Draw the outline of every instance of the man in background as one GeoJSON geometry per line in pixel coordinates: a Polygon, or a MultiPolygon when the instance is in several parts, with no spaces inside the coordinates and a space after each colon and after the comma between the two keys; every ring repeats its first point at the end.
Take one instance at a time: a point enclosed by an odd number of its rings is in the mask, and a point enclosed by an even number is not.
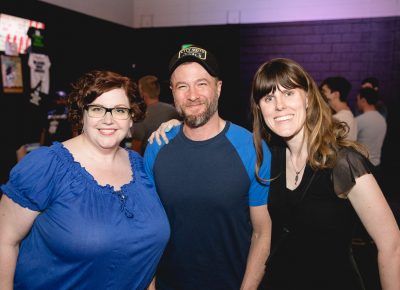
{"type": "MultiPolygon", "coordinates": [[[[384,189],[385,187],[381,162],[381,155],[384,139],[386,134],[387,126],[385,118],[381,113],[377,111],[376,105],[379,99],[379,96],[377,90],[369,86],[361,88],[357,96],[357,108],[360,113],[356,118],[358,128],[357,137],[357,141],[367,148],[370,162],[374,165],[373,174],[381,188],[384,189]]],[[[353,239],[353,246],[361,246],[367,243],[371,243],[372,239],[367,232],[363,225],[359,221],[355,227],[353,239]]]]}
{"type": "Polygon", "coordinates": [[[334,112],[333,117],[337,120],[346,123],[349,127],[349,133],[348,131],[347,139],[354,141],[357,139],[357,123],[351,110],[347,102],[347,98],[352,86],[348,80],[343,77],[338,76],[336,77],[330,77],[325,79],[321,84],[321,90],[327,101],[330,106],[334,112]]]}
{"type": "MultiPolygon", "coordinates": [[[[374,77],[367,77],[369,78],[365,78],[361,83],[361,88],[371,88],[378,92],[378,97],[379,95],[379,86],[380,84],[378,79],[374,77]]],[[[386,106],[382,100],[378,99],[377,103],[375,105],[377,111],[387,120],[388,110],[386,106]]]]}
{"type": "Polygon", "coordinates": [[[143,155],[147,144],[147,140],[152,132],[156,130],[162,122],[172,119],[179,119],[179,116],[176,110],[172,105],[159,101],[160,93],[160,84],[157,77],[152,75],[147,75],[139,79],[138,84],[139,92],[147,107],[145,119],[141,122],[134,124],[131,129],[132,137],[132,149],[143,155]]]}
{"type": "Polygon", "coordinates": [[[370,162],[376,167],[379,167],[381,162],[381,152],[387,128],[386,119],[376,110],[376,105],[379,99],[378,92],[371,88],[361,88],[357,97],[357,106],[361,113],[356,119],[358,124],[358,128],[357,141],[364,145],[368,149],[370,162]]]}

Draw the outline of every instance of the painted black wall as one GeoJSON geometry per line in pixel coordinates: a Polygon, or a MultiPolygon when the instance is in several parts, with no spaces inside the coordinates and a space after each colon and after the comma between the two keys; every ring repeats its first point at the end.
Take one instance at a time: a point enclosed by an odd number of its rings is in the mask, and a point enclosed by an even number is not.
{"type": "MultiPolygon", "coordinates": [[[[162,80],[162,100],[172,102],[167,75],[168,61],[183,43],[194,43],[205,47],[214,52],[220,63],[222,73],[223,87],[220,103],[221,108],[220,112],[223,117],[240,124],[245,117],[245,113],[237,86],[239,82],[239,26],[217,26],[183,27],[152,29],[133,29],[37,1],[23,1],[1,0],[0,5],[0,13],[26,18],[42,22],[46,24],[45,35],[46,53],[50,58],[52,65],[50,69],[51,85],[49,99],[53,97],[55,91],[62,90],[69,91],[71,83],[84,73],[92,69],[109,69],[136,79],[146,74],[155,74],[162,80]]],[[[3,132],[4,139],[0,156],[0,161],[3,165],[0,181],[4,181],[7,177],[10,166],[15,163],[14,154],[16,147],[26,142],[33,142],[34,140],[27,141],[26,136],[38,136],[40,129],[39,120],[35,121],[38,109],[29,104],[29,91],[27,90],[22,94],[4,94],[0,85],[0,122],[8,124],[3,132]]],[[[24,75],[24,87],[29,88],[29,71],[27,65],[27,55],[22,55],[24,75]]]]}
{"type": "Polygon", "coordinates": [[[38,141],[42,123],[40,116],[46,116],[46,106],[56,90],[68,90],[70,83],[87,70],[94,68],[105,68],[125,73],[129,72],[130,67],[127,61],[129,54],[134,51],[129,42],[125,45],[115,45],[114,39],[130,39],[134,33],[131,29],[103,21],[64,9],[58,8],[39,1],[16,1],[6,0],[0,2],[0,13],[26,18],[42,22],[46,24],[45,35],[45,53],[49,56],[52,63],[50,70],[50,92],[49,97],[42,100],[40,108],[30,104],[29,83],[29,70],[27,64],[28,55],[21,55],[23,70],[24,94],[4,94],[0,86],[0,121],[3,125],[2,149],[0,154],[1,170],[1,182],[6,178],[8,170],[15,162],[15,149],[23,144],[38,141]]]}

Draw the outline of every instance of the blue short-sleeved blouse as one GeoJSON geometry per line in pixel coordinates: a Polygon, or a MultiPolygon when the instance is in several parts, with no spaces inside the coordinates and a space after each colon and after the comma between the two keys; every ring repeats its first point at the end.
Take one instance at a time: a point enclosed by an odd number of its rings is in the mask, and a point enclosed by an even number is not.
{"type": "Polygon", "coordinates": [[[88,172],[75,161],[69,151],[60,143],[56,143],[49,147],[42,147],[30,153],[12,169],[9,182],[1,187],[2,191],[15,202],[22,206],[41,213],[36,219],[29,234],[22,240],[16,267],[14,289],[145,289],[152,278],[156,267],[169,237],[169,226],[166,215],[153,185],[143,169],[142,157],[132,151],[128,151],[133,173],[132,181],[124,186],[117,192],[110,186],[100,186],[88,172]]]}

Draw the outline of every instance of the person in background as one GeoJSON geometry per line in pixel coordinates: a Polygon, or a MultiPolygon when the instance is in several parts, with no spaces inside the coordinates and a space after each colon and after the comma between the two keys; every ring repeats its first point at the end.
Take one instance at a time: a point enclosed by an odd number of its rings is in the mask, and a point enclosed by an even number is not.
{"type": "Polygon", "coordinates": [[[374,173],[379,181],[382,182],[381,163],[381,156],[382,148],[387,129],[386,119],[377,110],[376,105],[379,99],[378,92],[371,88],[361,88],[357,96],[357,106],[362,115],[356,117],[358,125],[357,141],[362,144],[367,148],[369,155],[369,159],[375,167],[375,171],[374,173]]]}
{"type": "Polygon", "coordinates": [[[62,143],[55,142],[51,147],[43,146],[31,152],[12,169],[9,180],[1,189],[3,193],[0,204],[0,289],[146,289],[153,278],[156,267],[169,237],[169,227],[166,215],[153,185],[144,171],[142,158],[136,152],[123,149],[119,145],[134,122],[141,119],[145,113],[140,108],[140,100],[135,96],[136,88],[129,78],[107,71],[92,71],[85,74],[74,85],[68,99],[70,120],[81,134],[62,143]]]}
{"type": "MultiPolygon", "coordinates": [[[[379,79],[378,79],[374,77],[367,77],[369,78],[365,78],[361,83],[361,88],[371,88],[378,92],[378,97],[379,95],[379,88],[380,84],[379,79]]],[[[387,119],[388,113],[388,109],[384,102],[380,99],[379,99],[375,105],[376,108],[379,113],[386,119],[387,119]]]]}
{"type": "Polygon", "coordinates": [[[156,130],[162,122],[176,118],[180,118],[176,110],[172,105],[159,101],[160,93],[160,84],[158,78],[152,75],[147,75],[139,79],[138,84],[139,92],[147,107],[146,115],[143,121],[135,123],[131,128],[132,142],[132,149],[133,149],[143,155],[147,144],[147,140],[152,132],[156,130]]]}
{"type": "Polygon", "coordinates": [[[271,251],[275,254],[270,257],[262,289],[301,289],[348,290],[361,289],[362,281],[359,276],[351,255],[351,241],[353,228],[358,216],[376,244],[378,251],[378,260],[382,289],[400,289],[400,232],[395,219],[373,175],[364,148],[357,143],[346,139],[346,129],[344,124],[333,119],[330,110],[313,79],[299,64],[289,59],[278,58],[264,63],[258,69],[252,82],[251,106],[254,119],[253,126],[254,141],[257,151],[257,168],[270,159],[265,160],[260,150],[262,142],[266,140],[272,151],[271,185],[268,206],[272,222],[272,238],[271,251]]]}
{"type": "Polygon", "coordinates": [[[354,141],[357,139],[357,124],[353,114],[347,102],[347,98],[352,86],[348,80],[343,77],[337,76],[339,77],[330,77],[323,80],[320,86],[321,90],[327,101],[329,105],[332,109],[334,113],[333,117],[339,121],[344,122],[349,126],[347,139],[354,141]]]}
{"type": "MultiPolygon", "coordinates": [[[[163,290],[178,290],[182,289],[199,290],[236,290],[257,289],[262,278],[269,250],[270,232],[271,224],[267,208],[268,182],[262,182],[257,179],[254,173],[256,157],[251,134],[247,130],[221,118],[218,113],[218,101],[222,86],[218,64],[213,54],[204,48],[193,46],[179,50],[172,58],[169,65],[170,85],[174,98],[176,108],[183,118],[183,125],[175,128],[168,133],[169,144],[148,144],[145,154],[145,165],[149,175],[153,179],[171,224],[171,237],[157,270],[155,283],[152,289],[163,290]]],[[[265,179],[269,179],[269,164],[270,152],[264,143],[262,149],[266,161],[259,168],[259,175],[265,179]]]]}

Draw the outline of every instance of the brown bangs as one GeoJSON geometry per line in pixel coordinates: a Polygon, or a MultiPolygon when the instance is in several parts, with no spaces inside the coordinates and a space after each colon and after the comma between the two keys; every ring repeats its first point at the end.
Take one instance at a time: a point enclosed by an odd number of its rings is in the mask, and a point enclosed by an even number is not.
{"type": "Polygon", "coordinates": [[[256,73],[253,82],[253,89],[252,87],[253,97],[254,101],[258,104],[261,98],[278,90],[278,86],[281,86],[286,89],[291,89],[300,88],[307,92],[308,92],[308,84],[306,76],[301,73],[301,70],[295,66],[289,64],[285,62],[272,61],[261,66],[256,73]]]}

